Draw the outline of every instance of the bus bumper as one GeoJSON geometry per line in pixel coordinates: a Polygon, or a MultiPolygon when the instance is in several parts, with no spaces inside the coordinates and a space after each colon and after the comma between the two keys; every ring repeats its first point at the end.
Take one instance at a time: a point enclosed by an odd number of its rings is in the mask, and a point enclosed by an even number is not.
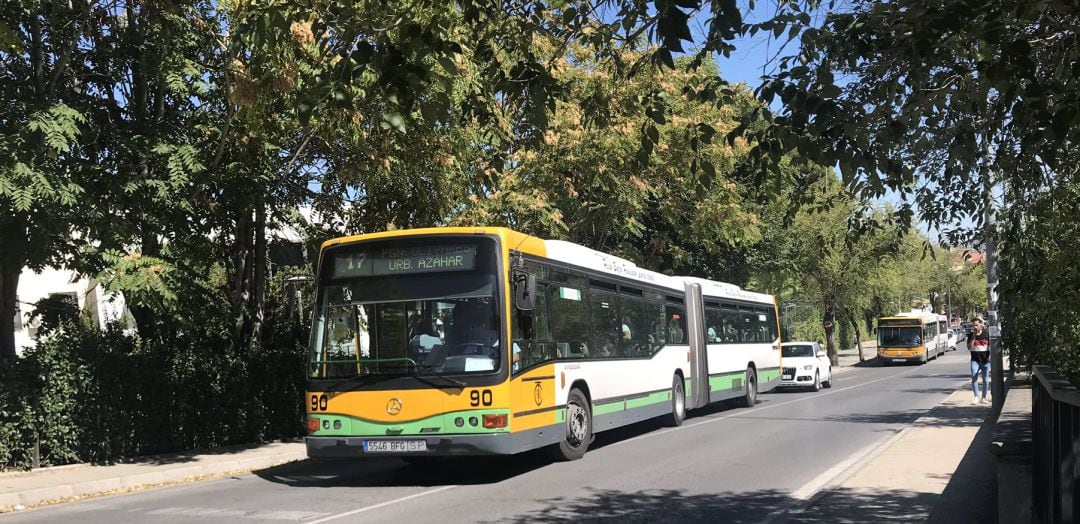
{"type": "Polygon", "coordinates": [[[378,436],[347,436],[305,437],[308,458],[345,458],[387,456],[446,456],[469,455],[508,455],[559,441],[553,439],[557,431],[536,432],[527,432],[466,435],[416,436],[382,437],[378,436]],[[390,441],[394,442],[425,441],[427,451],[407,452],[373,452],[365,451],[365,441],[390,441]]]}

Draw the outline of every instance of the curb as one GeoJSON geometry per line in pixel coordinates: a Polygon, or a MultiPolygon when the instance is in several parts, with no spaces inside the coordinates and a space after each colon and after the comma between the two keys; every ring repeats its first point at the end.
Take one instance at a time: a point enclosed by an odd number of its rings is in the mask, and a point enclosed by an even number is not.
{"type": "Polygon", "coordinates": [[[307,459],[306,450],[302,446],[299,450],[274,453],[270,455],[241,458],[216,462],[210,464],[178,467],[165,470],[64,484],[0,494],[0,513],[47,504],[53,504],[92,497],[143,490],[161,486],[245,473],[307,459]]]}

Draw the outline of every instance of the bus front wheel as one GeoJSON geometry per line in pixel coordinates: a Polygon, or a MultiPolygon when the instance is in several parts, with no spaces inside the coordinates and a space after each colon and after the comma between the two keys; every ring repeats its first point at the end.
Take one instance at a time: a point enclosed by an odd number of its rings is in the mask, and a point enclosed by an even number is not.
{"type": "Polygon", "coordinates": [[[562,442],[553,448],[555,459],[569,461],[579,459],[583,457],[592,440],[592,423],[590,406],[587,398],[579,389],[574,388],[569,393],[566,405],[565,426],[565,436],[562,442]]]}

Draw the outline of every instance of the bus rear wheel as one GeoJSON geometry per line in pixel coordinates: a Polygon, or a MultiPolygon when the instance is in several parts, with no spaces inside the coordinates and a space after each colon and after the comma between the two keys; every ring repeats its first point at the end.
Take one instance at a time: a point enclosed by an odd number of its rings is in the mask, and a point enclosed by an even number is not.
{"type": "Polygon", "coordinates": [[[574,388],[569,393],[566,405],[565,426],[566,434],[563,441],[553,447],[554,457],[558,460],[570,461],[579,459],[583,457],[592,440],[592,422],[588,399],[579,389],[574,388]]]}
{"type": "Polygon", "coordinates": [[[681,425],[685,419],[686,415],[686,410],[684,384],[683,380],[678,374],[674,374],[671,393],[672,399],[672,412],[665,417],[665,426],[676,427],[681,425]]]}
{"type": "Polygon", "coordinates": [[[752,367],[748,367],[746,371],[745,390],[745,394],[740,400],[740,404],[744,407],[750,408],[756,405],[757,387],[756,373],[752,367]]]}

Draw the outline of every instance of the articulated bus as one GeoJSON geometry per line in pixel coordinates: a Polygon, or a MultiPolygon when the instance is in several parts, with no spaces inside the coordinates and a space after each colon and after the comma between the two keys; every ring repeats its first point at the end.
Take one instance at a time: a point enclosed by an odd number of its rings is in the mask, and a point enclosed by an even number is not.
{"type": "Polygon", "coordinates": [[[917,311],[913,311],[893,316],[878,318],[877,337],[878,356],[883,364],[913,362],[924,363],[946,353],[949,348],[947,318],[943,315],[917,311]]]}
{"type": "Polygon", "coordinates": [[[565,461],[582,457],[597,432],[656,417],[666,417],[671,425],[681,425],[687,410],[732,397],[751,407],[759,392],[774,388],[780,381],[779,329],[774,297],[742,290],[736,286],[693,278],[668,276],[640,268],[631,262],[567,242],[544,240],[502,228],[437,228],[386,232],[331,240],[323,244],[319,262],[306,398],[309,457],[401,456],[408,460],[447,455],[512,454],[545,446],[565,461]]]}

